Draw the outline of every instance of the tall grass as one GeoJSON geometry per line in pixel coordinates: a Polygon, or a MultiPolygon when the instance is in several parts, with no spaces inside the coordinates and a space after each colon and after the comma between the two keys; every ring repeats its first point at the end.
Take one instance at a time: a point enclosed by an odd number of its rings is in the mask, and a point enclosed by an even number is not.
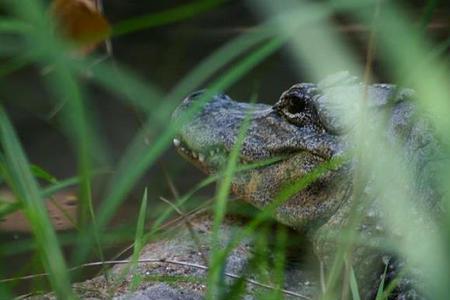
{"type": "MultiPolygon", "coordinates": [[[[308,76],[303,81],[318,81],[328,74],[345,69],[371,83],[377,79],[370,71],[371,60],[361,64],[350,46],[328,17],[341,13],[373,30],[375,54],[394,81],[417,90],[418,106],[429,116],[438,138],[447,146],[450,128],[449,64],[442,56],[449,43],[436,46],[425,36],[424,29],[430,21],[436,1],[429,1],[418,26],[411,26],[403,7],[387,1],[275,1],[263,0],[246,2],[263,20],[255,30],[242,34],[226,43],[201,62],[168,92],[163,92],[156,84],[143,80],[132,71],[116,63],[107,62],[96,63],[97,57],[75,59],[68,55],[70,48],[58,36],[42,2],[38,0],[9,0],[3,4],[9,15],[0,17],[0,36],[15,36],[20,42],[15,45],[0,44],[0,56],[6,63],[0,65],[0,76],[4,77],[29,64],[52,70],[44,79],[56,105],[63,104],[58,117],[77,157],[78,171],[73,178],[44,187],[40,186],[5,110],[0,107],[0,175],[19,200],[17,206],[0,207],[0,217],[19,209],[23,210],[33,229],[34,236],[29,244],[1,245],[0,254],[37,247],[40,262],[48,274],[52,289],[60,299],[73,298],[70,287],[71,277],[61,250],[65,237],[58,239],[45,211],[43,198],[69,185],[79,185],[80,230],[69,237],[70,243],[76,243],[77,250],[70,260],[74,265],[84,263],[94,251],[99,259],[104,259],[103,247],[108,238],[107,228],[110,221],[147,169],[154,165],[169,146],[174,135],[182,124],[189,121],[214,94],[228,89],[254,68],[283,46],[287,46],[292,63],[299,72],[308,76]],[[113,93],[126,104],[143,113],[147,119],[117,164],[97,210],[93,208],[91,187],[93,177],[98,173],[96,161],[109,152],[98,141],[102,140],[96,125],[96,116],[89,113],[89,93],[82,78],[87,70],[91,76],[89,81],[113,93]],[[185,95],[202,86],[208,81],[208,89],[180,120],[168,124],[171,112],[185,95]],[[160,133],[149,146],[143,142],[148,131],[157,127],[160,133]],[[377,4],[380,10],[375,19],[373,12],[377,4]]],[[[383,156],[378,151],[385,127],[368,128],[364,116],[371,114],[361,102],[355,114],[342,115],[343,122],[356,122],[356,133],[352,136],[363,174],[373,174],[383,208],[388,213],[387,226],[405,238],[385,242],[413,266],[423,271],[427,295],[432,299],[448,299],[450,215],[446,212],[444,219],[432,232],[423,223],[408,221],[428,217],[425,210],[410,211],[410,203],[415,197],[405,187],[413,185],[412,174],[401,158],[401,149],[388,144],[382,144],[383,156]]],[[[198,190],[215,181],[220,182],[212,209],[214,217],[207,298],[230,297],[238,300],[244,292],[243,281],[238,281],[227,291],[223,274],[226,257],[245,237],[252,236],[261,249],[267,248],[267,236],[256,233],[256,228],[275,211],[277,207],[329,170],[343,164],[343,158],[329,161],[281,192],[273,202],[257,214],[224,248],[219,247],[220,227],[225,215],[232,175],[244,168],[237,164],[241,141],[245,138],[246,126],[244,121],[238,140],[224,170],[200,183],[178,199],[175,205],[186,203],[198,190]]],[[[118,23],[113,31],[113,35],[121,35],[184,20],[217,8],[226,1],[195,1],[164,12],[146,15],[118,23]]],[[[334,264],[325,277],[324,299],[338,299],[338,290],[343,290],[339,275],[346,269],[350,273],[346,288],[358,300],[358,285],[351,266],[346,268],[346,259],[356,235],[351,230],[340,237],[344,242],[337,252],[334,264]]],[[[161,226],[171,215],[170,207],[153,220],[151,230],[145,235],[143,231],[148,196],[146,191],[142,201],[135,240],[134,264],[144,241],[157,240],[161,226]]],[[[276,233],[274,290],[266,295],[266,299],[281,299],[284,280],[286,233],[280,228],[276,233]]],[[[446,184],[450,170],[449,160],[442,160],[439,176],[442,180],[443,206],[449,208],[450,195],[446,184]]],[[[262,254],[253,262],[255,266],[267,266],[269,258],[262,254]]],[[[0,298],[13,293],[0,283],[0,298]]],[[[251,271],[264,278],[263,271],[254,266],[251,271]]],[[[380,290],[376,299],[384,299],[380,290]]]]}

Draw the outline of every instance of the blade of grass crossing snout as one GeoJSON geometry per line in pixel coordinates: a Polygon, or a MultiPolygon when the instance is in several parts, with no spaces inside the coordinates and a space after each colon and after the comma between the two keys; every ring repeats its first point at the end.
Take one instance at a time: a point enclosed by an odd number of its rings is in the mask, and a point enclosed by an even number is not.
{"type": "Polygon", "coordinates": [[[132,274],[132,278],[130,286],[130,290],[133,291],[137,288],[143,277],[138,273],[136,268],[140,253],[142,249],[145,244],[144,234],[145,224],[145,220],[147,209],[147,188],[146,188],[143,196],[141,206],[139,211],[139,215],[136,230],[136,234],[134,242],[134,247],[132,257],[131,268],[132,274]]]}
{"type": "Polygon", "coordinates": [[[178,6],[172,9],[153,14],[133,18],[128,20],[122,21],[115,25],[113,29],[113,36],[117,36],[133,32],[144,29],[147,29],[168,24],[190,18],[196,15],[209,10],[225,2],[225,0],[200,0],[187,4],[178,6]]]}
{"type": "Polygon", "coordinates": [[[217,191],[214,209],[214,218],[212,230],[210,258],[210,264],[208,272],[208,285],[206,297],[208,299],[216,299],[221,294],[220,285],[224,283],[220,280],[225,278],[223,275],[226,257],[222,256],[222,248],[220,242],[220,229],[226,212],[227,202],[232,181],[239,160],[240,152],[242,146],[251,121],[250,119],[251,111],[247,111],[244,119],[240,126],[238,136],[234,145],[231,151],[217,191]]]}
{"type": "Polygon", "coordinates": [[[49,220],[40,195],[38,186],[30,170],[29,164],[11,124],[3,108],[0,105],[0,142],[3,152],[11,188],[23,204],[25,214],[32,227],[38,247],[42,262],[45,269],[50,274],[49,278],[53,288],[57,296],[62,299],[73,299],[69,278],[65,262],[60,249],[56,235],[49,220]]]}

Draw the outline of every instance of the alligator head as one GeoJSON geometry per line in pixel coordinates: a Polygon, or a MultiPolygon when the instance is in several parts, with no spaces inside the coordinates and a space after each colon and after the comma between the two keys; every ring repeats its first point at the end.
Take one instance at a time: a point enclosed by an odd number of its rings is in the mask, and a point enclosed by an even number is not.
{"type": "MultiPolygon", "coordinates": [[[[365,85],[347,74],[338,74],[327,78],[318,84],[305,83],[297,84],[285,91],[274,105],[256,104],[236,102],[226,95],[214,95],[190,121],[184,123],[174,141],[177,151],[195,165],[207,173],[212,174],[220,170],[237,141],[245,119],[249,121],[240,150],[240,163],[245,164],[265,161],[275,158],[280,159],[267,165],[235,173],[232,182],[232,189],[238,196],[256,206],[261,208],[271,203],[287,185],[297,181],[322,164],[351,151],[353,146],[350,137],[356,125],[353,121],[358,112],[358,104],[365,98],[367,105],[372,111],[383,112],[388,135],[398,138],[405,146],[405,156],[413,156],[430,143],[431,137],[428,130],[420,127],[420,122],[414,122],[416,108],[410,99],[413,92],[407,89],[397,89],[394,85],[383,84],[365,85]]],[[[280,221],[297,229],[314,228],[330,221],[340,207],[349,200],[352,182],[351,163],[347,163],[338,168],[326,171],[314,182],[293,195],[276,209],[275,217],[280,221]]],[[[174,120],[179,119],[205,92],[197,92],[184,99],[173,115],[174,120]]],[[[380,122],[379,118],[375,120],[364,120],[368,124],[380,122]]],[[[336,217],[333,221],[343,222],[342,217],[336,217]]]]}
{"type": "MultiPolygon", "coordinates": [[[[276,105],[255,104],[236,102],[226,95],[216,95],[188,122],[184,123],[173,142],[180,154],[207,173],[212,174],[220,170],[237,141],[245,119],[248,118],[249,124],[240,148],[240,163],[246,164],[270,160],[276,158],[280,159],[264,166],[236,173],[232,181],[232,190],[241,198],[260,208],[264,207],[273,201],[283,188],[300,179],[317,167],[334,158],[340,156],[347,148],[347,130],[351,125],[337,117],[330,109],[330,94],[361,94],[364,90],[364,85],[356,82],[356,78],[346,76],[338,79],[332,77],[318,84],[305,83],[297,84],[283,93],[276,105]]],[[[280,221],[298,229],[320,226],[329,219],[349,196],[351,188],[351,178],[347,165],[323,173],[316,181],[300,191],[277,207],[275,217],[280,221]]],[[[366,90],[375,106],[385,105],[396,90],[389,85],[373,85],[366,90]]],[[[205,94],[201,91],[188,96],[174,112],[173,118],[178,119],[197,101],[205,94]]]]}

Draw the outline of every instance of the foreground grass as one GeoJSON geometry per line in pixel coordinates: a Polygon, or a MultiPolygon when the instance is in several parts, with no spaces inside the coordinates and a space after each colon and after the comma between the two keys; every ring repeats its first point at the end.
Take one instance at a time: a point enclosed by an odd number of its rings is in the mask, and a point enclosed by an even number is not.
{"type": "MultiPolygon", "coordinates": [[[[5,110],[0,109],[1,176],[18,198],[20,206],[1,211],[2,217],[21,207],[33,227],[33,240],[40,254],[39,261],[49,275],[50,286],[59,298],[73,298],[70,285],[72,279],[58,239],[50,223],[44,208],[44,196],[56,192],[69,184],[78,184],[80,191],[80,229],[72,240],[78,250],[70,259],[71,265],[84,264],[93,252],[102,261],[107,226],[121,204],[148,168],[155,164],[170,144],[179,127],[201,109],[211,96],[230,87],[256,66],[288,43],[292,51],[293,62],[300,69],[307,65],[311,81],[317,81],[326,74],[345,69],[370,81],[373,76],[364,76],[370,64],[361,65],[355,59],[351,49],[327,18],[337,12],[346,14],[377,32],[375,38],[381,63],[388,66],[394,80],[417,90],[420,108],[433,116],[432,121],[439,137],[444,143],[448,143],[450,103],[448,92],[448,64],[436,54],[439,47],[433,48],[422,33],[433,11],[430,0],[419,28],[411,26],[402,9],[391,3],[383,3],[379,15],[374,19],[374,5],[380,5],[371,1],[332,1],[319,4],[287,1],[248,1],[257,12],[266,19],[254,32],[245,33],[230,41],[202,62],[188,74],[165,96],[158,87],[140,79],[130,70],[108,63],[94,64],[96,58],[72,59],[67,45],[53,34],[53,25],[47,17],[46,8],[38,0],[16,0],[4,2],[10,16],[0,18],[0,34],[17,36],[24,44],[12,50],[0,44],[0,55],[10,62],[0,69],[1,77],[30,64],[42,67],[52,66],[53,72],[44,79],[54,98],[55,105],[64,102],[59,118],[67,138],[71,141],[78,160],[78,174],[72,179],[55,183],[46,188],[40,187],[5,110]],[[99,133],[87,111],[88,94],[85,85],[80,79],[87,70],[91,73],[93,83],[117,95],[123,101],[145,115],[147,119],[116,167],[98,209],[94,211],[92,200],[91,183],[96,173],[95,158],[106,156],[106,150],[97,144],[99,133]],[[224,70],[208,86],[208,90],[179,123],[167,124],[167,120],[180,99],[209,80],[220,70],[224,70]],[[149,148],[141,143],[150,128],[162,129],[149,148]]],[[[375,162],[369,146],[378,143],[377,133],[367,135],[364,122],[359,122],[354,145],[370,145],[357,151],[365,154],[360,157],[365,172],[377,174],[381,193],[391,196],[385,199],[384,208],[393,212],[390,227],[402,220],[400,231],[409,237],[412,231],[426,238],[420,242],[428,247],[417,247],[414,239],[393,242],[396,250],[428,275],[428,294],[434,299],[446,299],[448,290],[448,243],[446,238],[450,230],[448,214],[440,232],[434,235],[424,232],[422,228],[411,228],[406,212],[410,195],[396,192],[399,187],[412,180],[410,174],[399,171],[386,182],[383,170],[388,166],[398,166],[398,149],[386,147],[385,160],[375,162]],[[394,206],[391,199],[397,199],[394,206]]],[[[239,299],[245,290],[237,284],[227,291],[223,274],[226,256],[244,237],[253,236],[261,249],[267,248],[267,237],[255,233],[256,227],[273,214],[274,210],[291,196],[307,186],[330,168],[334,168],[343,161],[332,161],[285,189],[271,205],[257,214],[224,250],[218,246],[220,225],[225,217],[231,177],[241,167],[237,165],[240,143],[245,137],[245,123],[239,139],[223,172],[207,179],[185,195],[177,198],[175,204],[178,208],[193,198],[196,191],[211,183],[220,181],[213,207],[214,221],[209,267],[207,297],[215,300],[218,296],[239,299]]],[[[120,23],[113,32],[118,35],[182,20],[216,7],[225,1],[198,1],[165,12],[120,23]]],[[[144,243],[157,239],[163,225],[174,213],[170,206],[153,220],[150,230],[144,235],[144,224],[148,196],[145,192],[137,224],[131,268],[136,265],[139,253],[144,243]]],[[[350,247],[353,239],[343,239],[349,242],[342,245],[325,285],[324,299],[337,299],[336,290],[343,285],[338,275],[345,271],[346,247],[350,247]]],[[[282,229],[277,232],[275,277],[276,288],[267,299],[281,299],[286,238],[282,229]]],[[[347,287],[355,300],[359,298],[358,286],[351,268],[347,287]]],[[[443,161],[442,178],[447,179],[450,171],[447,161],[443,161]]],[[[256,264],[267,265],[268,256],[260,255],[256,264]]],[[[444,188],[443,206],[448,207],[450,196],[444,188]]],[[[0,297],[11,294],[8,288],[1,286],[0,297]]],[[[385,299],[387,295],[380,288],[377,299],[385,299]]],[[[134,288],[144,278],[135,277],[134,288]]],[[[395,170],[403,170],[401,165],[395,170]]]]}

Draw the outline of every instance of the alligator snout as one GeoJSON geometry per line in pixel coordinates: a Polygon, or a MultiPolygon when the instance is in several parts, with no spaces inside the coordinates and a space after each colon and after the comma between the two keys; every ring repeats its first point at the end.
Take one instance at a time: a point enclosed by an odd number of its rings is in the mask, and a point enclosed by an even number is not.
{"type": "MultiPolygon", "coordinates": [[[[302,152],[306,152],[323,159],[327,159],[339,152],[339,144],[335,136],[327,133],[325,129],[317,126],[310,126],[310,123],[301,123],[293,122],[280,112],[279,105],[272,106],[264,104],[257,104],[238,102],[223,94],[214,95],[208,98],[207,91],[203,90],[194,93],[185,98],[173,114],[173,119],[182,123],[173,143],[181,153],[191,159],[200,160],[200,164],[205,165],[207,169],[216,167],[219,163],[217,155],[223,160],[236,144],[239,133],[243,128],[244,120],[248,119],[249,125],[246,129],[245,137],[241,147],[240,155],[242,162],[251,162],[271,159],[275,156],[284,156],[302,152]],[[214,167],[210,165],[214,161],[214,167]],[[208,158],[217,158],[212,160],[208,158]]],[[[311,124],[315,124],[316,114],[309,116],[305,116],[305,120],[311,120],[311,124]]]]}

